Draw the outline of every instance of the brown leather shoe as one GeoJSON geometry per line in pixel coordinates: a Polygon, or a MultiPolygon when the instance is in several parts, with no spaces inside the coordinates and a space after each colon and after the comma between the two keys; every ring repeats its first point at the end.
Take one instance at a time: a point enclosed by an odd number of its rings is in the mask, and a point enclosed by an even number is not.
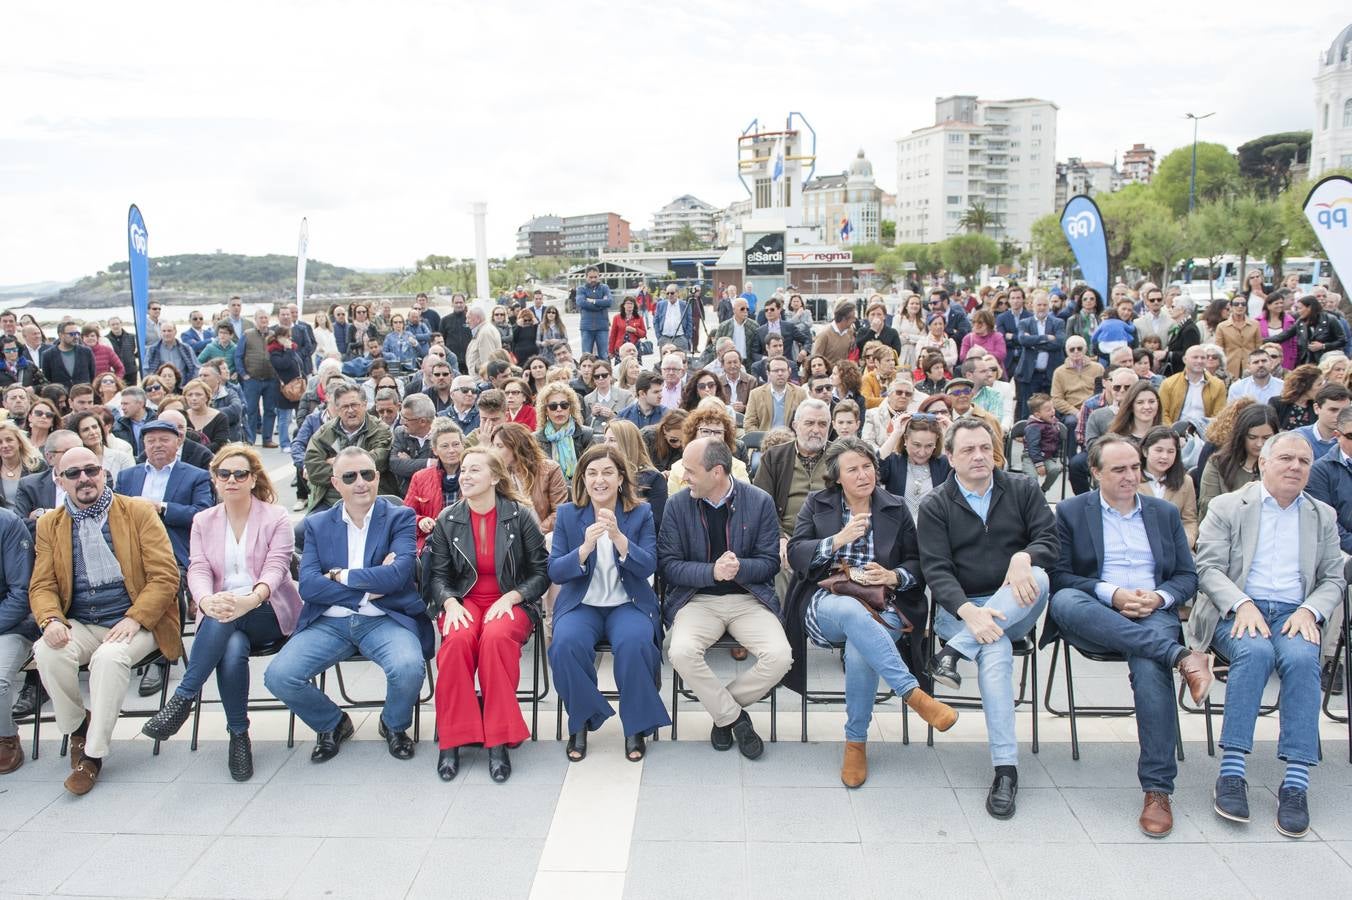
{"type": "Polygon", "coordinates": [[[101,765],[90,758],[83,758],[66,779],[64,785],[69,792],[77,796],[82,796],[90,792],[98,779],[101,769],[101,765]]]}
{"type": "Polygon", "coordinates": [[[925,722],[932,726],[938,731],[943,732],[948,730],[958,721],[958,712],[946,704],[936,700],[918,687],[908,694],[905,701],[908,707],[915,711],[925,722]]]}
{"type": "Polygon", "coordinates": [[[842,783],[849,788],[858,788],[866,781],[868,772],[865,742],[846,741],[845,746],[841,774],[842,783]]]}
{"type": "Polygon", "coordinates": [[[733,659],[739,661],[745,661],[748,657],[748,652],[745,647],[739,645],[730,649],[730,654],[733,659]]]}
{"type": "MultiPolygon", "coordinates": [[[[68,754],[72,770],[76,769],[85,758],[86,733],[70,734],[68,741],[68,754]]],[[[87,711],[81,731],[87,732],[91,719],[91,714],[87,711]]]]}
{"type": "Polygon", "coordinates": [[[1213,682],[1213,676],[1210,669],[1210,658],[1208,654],[1193,650],[1186,653],[1178,663],[1177,667],[1188,687],[1194,703],[1201,704],[1206,696],[1213,682]]]}
{"type": "Polygon", "coordinates": [[[25,760],[25,754],[19,737],[17,735],[6,737],[0,737],[0,774],[8,774],[22,766],[25,760]]]}
{"type": "Polygon", "coordinates": [[[1139,819],[1139,825],[1142,832],[1149,837],[1162,838],[1170,834],[1173,824],[1170,796],[1161,792],[1150,791],[1145,793],[1143,809],[1139,819]]]}

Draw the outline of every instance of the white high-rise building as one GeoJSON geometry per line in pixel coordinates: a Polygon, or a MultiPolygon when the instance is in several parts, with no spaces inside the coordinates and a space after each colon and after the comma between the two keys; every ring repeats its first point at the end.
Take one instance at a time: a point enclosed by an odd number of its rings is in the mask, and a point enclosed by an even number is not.
{"type": "Polygon", "coordinates": [[[1340,33],[1327,50],[1320,54],[1317,73],[1314,79],[1315,89],[1315,121],[1313,130],[1310,163],[1312,176],[1318,177],[1332,168],[1352,168],[1352,24],[1340,33]]]}
{"type": "Polygon", "coordinates": [[[714,221],[717,208],[691,195],[682,195],[666,205],[653,214],[653,223],[647,239],[655,245],[663,246],[687,225],[692,229],[699,240],[707,244],[712,243],[717,235],[714,221]]]}
{"type": "Polygon", "coordinates": [[[896,195],[897,243],[934,243],[964,231],[960,223],[973,204],[983,205],[996,223],[983,231],[997,240],[1007,238],[1027,246],[1034,220],[1054,210],[1056,187],[1056,120],[1058,107],[1050,101],[1029,98],[1003,101],[982,101],[971,95],[936,98],[935,124],[915,131],[897,141],[898,182],[896,195]]]}

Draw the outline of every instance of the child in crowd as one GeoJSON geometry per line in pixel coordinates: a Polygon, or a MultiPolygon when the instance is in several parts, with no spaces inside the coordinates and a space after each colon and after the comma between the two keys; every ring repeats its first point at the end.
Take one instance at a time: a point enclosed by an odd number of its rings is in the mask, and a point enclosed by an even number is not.
{"type": "Polygon", "coordinates": [[[1056,482],[1063,470],[1060,462],[1061,450],[1060,424],[1051,398],[1048,394],[1038,393],[1030,397],[1028,406],[1032,417],[1028,420],[1023,435],[1025,447],[1023,461],[1024,473],[1031,478],[1041,479],[1044,494],[1056,482]]]}

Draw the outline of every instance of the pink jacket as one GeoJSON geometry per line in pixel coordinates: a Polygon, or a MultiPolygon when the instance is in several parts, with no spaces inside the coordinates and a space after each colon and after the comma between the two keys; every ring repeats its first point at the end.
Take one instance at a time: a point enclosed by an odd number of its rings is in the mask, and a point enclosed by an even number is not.
{"type": "Polygon", "coordinates": [[[125,367],[121,360],[113,349],[105,344],[99,343],[92,350],[95,362],[94,372],[96,376],[106,372],[112,372],[120,378],[125,377],[125,367]]]}
{"type": "MultiPolygon", "coordinates": [[[[1298,355],[1297,339],[1294,335],[1281,344],[1283,352],[1283,368],[1288,371],[1295,368],[1298,355]]],[[[1265,315],[1257,320],[1262,338],[1264,342],[1268,341],[1270,332],[1269,325],[1265,315]]],[[[1287,330],[1295,324],[1295,320],[1290,314],[1284,313],[1283,318],[1282,329],[1287,330]]]]}
{"type": "Polygon", "coordinates": [[[1002,371],[1005,367],[1005,360],[1007,349],[1003,335],[997,332],[990,332],[980,337],[974,332],[970,332],[963,338],[958,359],[964,362],[972,346],[977,345],[982,347],[999,361],[1002,371]]]}
{"type": "MultiPolygon", "coordinates": [[[[247,558],[250,570],[256,573],[256,581],[267,584],[271,592],[269,600],[283,634],[289,635],[294,631],[301,608],[301,598],[289,572],[295,538],[289,515],[283,507],[254,498],[247,524],[247,558]]],[[[223,589],[228,518],[223,504],[218,504],[197,514],[193,520],[190,543],[190,562],[187,574],[188,588],[196,601],[223,589]]]]}

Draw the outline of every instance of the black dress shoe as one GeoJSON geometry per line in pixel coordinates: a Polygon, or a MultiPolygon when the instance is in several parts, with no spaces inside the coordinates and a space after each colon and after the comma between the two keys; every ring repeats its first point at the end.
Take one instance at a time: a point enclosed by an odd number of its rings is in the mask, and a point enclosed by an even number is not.
{"type": "Polygon", "coordinates": [[[149,665],[142,677],[137,691],[140,697],[149,697],[161,692],[164,684],[165,668],[159,665],[149,665]]]}
{"type": "Polygon", "coordinates": [[[1011,818],[1015,814],[1017,789],[1017,774],[997,770],[995,777],[987,797],[986,806],[988,813],[994,818],[1004,820],[1011,818]]]}
{"type": "Polygon", "coordinates": [[[489,773],[492,780],[497,783],[505,783],[511,776],[511,764],[507,746],[504,744],[489,748],[488,752],[489,760],[489,773]]]}
{"type": "Polygon", "coordinates": [[[730,750],[734,743],[732,732],[732,724],[725,726],[719,726],[715,724],[711,729],[710,740],[711,744],[715,750],[724,751],[730,750]]]}
{"type": "Polygon", "coordinates": [[[754,760],[762,755],[764,748],[764,742],[756,732],[748,713],[744,709],[740,716],[731,726],[732,735],[738,746],[739,751],[745,758],[754,760]]]}
{"type": "Polygon", "coordinates": [[[646,747],[645,736],[642,734],[636,734],[625,737],[625,748],[626,758],[631,762],[637,762],[642,761],[646,753],[646,747]]]}
{"type": "Polygon", "coordinates": [[[236,734],[231,732],[229,736],[228,759],[228,766],[231,776],[235,781],[242,782],[249,780],[254,774],[253,762],[251,750],[251,743],[248,732],[236,734]]]}
{"type": "Polygon", "coordinates": [[[382,720],[379,721],[378,733],[386,740],[390,755],[398,759],[404,760],[411,759],[414,754],[414,742],[405,730],[391,731],[382,720]]]}
{"type": "Polygon", "coordinates": [[[453,747],[440,751],[437,764],[437,772],[441,780],[449,782],[455,778],[458,772],[460,762],[459,755],[459,747],[453,747]]]}
{"type": "Polygon", "coordinates": [[[585,730],[575,734],[570,734],[567,744],[566,755],[570,762],[579,762],[586,758],[587,748],[588,732],[585,730]]]}
{"type": "Polygon", "coordinates": [[[35,672],[30,672],[12,708],[12,717],[17,720],[31,716],[35,710],[40,708],[49,698],[35,672]]]}
{"type": "Polygon", "coordinates": [[[176,693],[169,697],[164,707],[146,721],[141,729],[144,734],[156,740],[167,740],[180,730],[191,714],[195,698],[181,696],[176,693]]]}
{"type": "Polygon", "coordinates": [[[344,711],[339,722],[333,731],[321,732],[317,734],[315,746],[311,755],[311,762],[320,763],[328,761],[338,754],[342,742],[353,736],[355,729],[349,715],[344,711]]]}
{"type": "Polygon", "coordinates": [[[927,671],[931,678],[936,682],[955,691],[961,688],[961,677],[957,670],[957,662],[961,658],[957,651],[946,648],[937,653],[931,660],[927,671]]]}

